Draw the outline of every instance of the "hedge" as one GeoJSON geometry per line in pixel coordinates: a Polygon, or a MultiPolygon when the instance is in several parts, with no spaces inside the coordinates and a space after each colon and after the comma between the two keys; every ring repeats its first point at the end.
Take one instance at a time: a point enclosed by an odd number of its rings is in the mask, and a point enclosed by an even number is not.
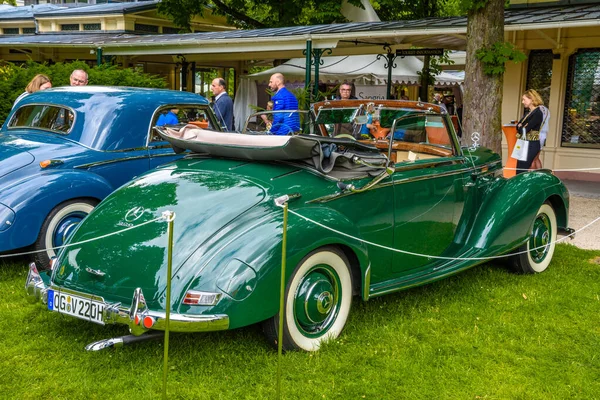
{"type": "Polygon", "coordinates": [[[88,84],[93,85],[123,86],[157,88],[165,88],[167,84],[165,78],[159,76],[139,72],[129,68],[120,68],[116,66],[105,64],[90,68],[84,61],[76,61],[68,63],[42,64],[30,61],[21,66],[10,63],[3,63],[0,67],[0,124],[4,122],[13,105],[16,98],[25,91],[25,87],[36,74],[44,74],[50,77],[53,87],[70,85],[69,78],[73,70],[82,69],[89,73],[88,84]]]}

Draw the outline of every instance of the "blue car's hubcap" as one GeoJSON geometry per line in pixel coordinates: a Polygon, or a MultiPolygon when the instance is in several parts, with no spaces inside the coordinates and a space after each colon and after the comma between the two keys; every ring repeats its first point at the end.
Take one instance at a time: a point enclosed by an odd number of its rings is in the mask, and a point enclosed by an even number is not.
{"type": "Polygon", "coordinates": [[[315,267],[304,276],[298,287],[295,298],[294,310],[296,323],[298,327],[305,335],[317,337],[328,330],[335,321],[338,313],[339,313],[341,285],[338,276],[332,268],[326,265],[321,265],[315,267]]]}
{"type": "Polygon", "coordinates": [[[88,215],[83,212],[74,212],[69,214],[60,220],[55,229],[53,233],[53,243],[54,247],[58,246],[62,246],[73,231],[76,226],[88,215]]]}
{"type": "Polygon", "coordinates": [[[550,247],[550,242],[552,235],[552,230],[549,218],[544,214],[539,214],[534,223],[532,234],[529,245],[531,250],[530,254],[533,260],[537,263],[542,262],[547,255],[550,247]]]}

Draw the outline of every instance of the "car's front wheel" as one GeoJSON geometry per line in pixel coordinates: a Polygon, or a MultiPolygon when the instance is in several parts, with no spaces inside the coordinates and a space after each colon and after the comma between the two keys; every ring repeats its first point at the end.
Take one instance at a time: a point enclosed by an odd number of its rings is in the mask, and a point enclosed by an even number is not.
{"type": "Polygon", "coordinates": [[[37,266],[44,269],[48,267],[50,259],[55,256],[58,250],[53,248],[61,246],[64,244],[75,228],[93,209],[96,206],[97,202],[91,199],[77,199],[64,202],[56,206],[49,214],[42,225],[39,235],[34,245],[34,252],[33,259],[37,266]]]}
{"type": "MultiPolygon", "coordinates": [[[[301,261],[292,274],[285,293],[285,305],[283,337],[283,350],[299,349],[310,351],[318,350],[322,342],[338,337],[346,323],[351,308],[353,283],[348,260],[342,252],[333,247],[325,247],[309,254],[301,261]]],[[[264,331],[271,343],[277,343],[279,318],[278,314],[265,322],[264,331]]]]}
{"type": "Polygon", "coordinates": [[[552,259],[555,248],[557,233],[557,221],[555,212],[552,206],[548,203],[544,203],[537,212],[529,239],[516,252],[521,253],[514,256],[513,261],[517,272],[530,274],[542,272],[546,270],[552,259]]]}

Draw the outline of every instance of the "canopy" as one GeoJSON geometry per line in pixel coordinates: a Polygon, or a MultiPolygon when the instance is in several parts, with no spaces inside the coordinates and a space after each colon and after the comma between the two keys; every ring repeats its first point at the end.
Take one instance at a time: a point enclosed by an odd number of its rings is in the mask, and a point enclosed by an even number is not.
{"type": "MultiPolygon", "coordinates": [[[[387,59],[383,57],[377,61],[377,55],[359,55],[355,56],[322,57],[323,64],[319,69],[319,77],[322,82],[336,82],[353,81],[357,84],[369,84],[378,85],[387,84],[388,71],[386,67],[387,59]]],[[[294,58],[274,68],[250,75],[249,78],[258,82],[268,82],[270,76],[275,73],[282,73],[285,77],[287,82],[298,81],[305,81],[306,60],[302,58],[294,58]]],[[[411,85],[419,84],[420,78],[418,74],[423,68],[423,63],[419,58],[412,56],[403,57],[397,57],[394,62],[396,66],[392,71],[392,83],[411,85]]],[[[443,72],[436,76],[435,86],[452,85],[460,84],[463,80],[455,76],[443,72]]],[[[314,65],[311,69],[314,76],[314,65]]]]}

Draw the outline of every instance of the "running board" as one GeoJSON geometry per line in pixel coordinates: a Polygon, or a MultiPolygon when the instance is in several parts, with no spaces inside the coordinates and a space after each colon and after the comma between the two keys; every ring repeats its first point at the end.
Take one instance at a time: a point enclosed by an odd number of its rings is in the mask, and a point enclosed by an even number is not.
{"type": "Polygon", "coordinates": [[[133,335],[129,335],[118,337],[100,340],[89,344],[85,347],[85,350],[90,351],[98,351],[102,350],[106,348],[118,348],[126,345],[148,340],[161,338],[164,336],[164,332],[160,331],[155,331],[157,332],[148,333],[138,336],[133,335]]]}

